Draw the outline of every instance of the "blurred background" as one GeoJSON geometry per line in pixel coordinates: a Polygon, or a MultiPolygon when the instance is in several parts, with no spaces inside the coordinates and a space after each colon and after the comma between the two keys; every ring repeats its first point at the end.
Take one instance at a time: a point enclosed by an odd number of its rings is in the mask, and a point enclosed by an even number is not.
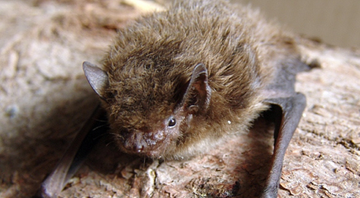
{"type": "Polygon", "coordinates": [[[289,29],[312,38],[316,38],[326,43],[343,47],[353,47],[360,48],[360,1],[356,0],[348,0],[344,1],[336,0],[275,0],[268,1],[260,0],[230,0],[233,2],[241,2],[253,4],[253,7],[259,7],[266,16],[271,19],[275,19],[289,29]]]}

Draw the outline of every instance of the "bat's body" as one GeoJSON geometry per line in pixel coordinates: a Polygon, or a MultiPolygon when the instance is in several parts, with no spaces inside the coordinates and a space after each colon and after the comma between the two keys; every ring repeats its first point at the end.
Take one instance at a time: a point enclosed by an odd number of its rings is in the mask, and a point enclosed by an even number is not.
{"type": "MultiPolygon", "coordinates": [[[[167,11],[149,15],[140,19],[119,34],[104,60],[101,69],[85,61],[84,70],[89,83],[102,100],[102,107],[106,112],[110,128],[112,134],[122,151],[155,158],[173,159],[186,158],[204,152],[220,138],[230,133],[247,130],[255,119],[263,112],[268,110],[267,116],[275,122],[275,146],[272,166],[263,197],[276,197],[284,154],[305,107],[306,100],[302,94],[294,92],[295,74],[309,68],[302,62],[292,36],[267,23],[255,12],[246,7],[231,8],[225,3],[218,1],[202,1],[204,2],[179,3],[167,11]]],[[[54,174],[43,184],[45,194],[51,195],[50,191],[54,191],[54,174]]],[[[59,168],[66,173],[70,162],[60,163],[59,168]]],[[[69,151],[73,156],[77,149],[69,151]]]]}

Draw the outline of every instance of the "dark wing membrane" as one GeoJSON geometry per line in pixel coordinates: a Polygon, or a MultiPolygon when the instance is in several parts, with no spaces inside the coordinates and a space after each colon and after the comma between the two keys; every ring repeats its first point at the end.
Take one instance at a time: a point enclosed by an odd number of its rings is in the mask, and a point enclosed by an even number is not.
{"type": "Polygon", "coordinates": [[[56,197],[62,190],[66,184],[68,180],[72,177],[90,152],[99,139],[102,134],[108,130],[107,120],[105,111],[98,105],[90,117],[78,133],[73,141],[53,172],[50,174],[42,184],[40,191],[41,197],[56,197]]]}

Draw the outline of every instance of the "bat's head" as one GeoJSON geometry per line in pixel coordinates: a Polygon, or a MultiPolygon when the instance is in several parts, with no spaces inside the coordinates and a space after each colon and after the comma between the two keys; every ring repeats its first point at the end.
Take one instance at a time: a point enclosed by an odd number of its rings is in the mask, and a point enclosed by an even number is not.
{"type": "Polygon", "coordinates": [[[142,63],[137,63],[137,67],[122,67],[122,71],[115,74],[106,72],[88,62],[84,62],[83,67],[86,76],[92,88],[100,97],[103,101],[104,107],[107,111],[111,132],[114,136],[117,143],[122,150],[128,153],[133,153],[154,158],[169,157],[177,153],[195,134],[189,133],[191,127],[194,127],[193,118],[206,112],[210,102],[211,94],[211,90],[208,84],[208,76],[206,67],[202,64],[198,64],[188,68],[188,79],[182,75],[165,68],[168,71],[159,71],[159,67],[155,68],[149,65],[142,67],[142,63]]]}
{"type": "Polygon", "coordinates": [[[254,40],[243,26],[243,21],[230,12],[231,18],[223,17],[208,10],[217,10],[219,6],[199,10],[189,6],[190,12],[184,12],[183,8],[175,12],[159,12],[140,19],[133,24],[120,31],[103,60],[102,69],[88,63],[84,63],[85,74],[91,86],[103,101],[103,106],[107,112],[111,131],[121,149],[127,152],[154,157],[174,158],[188,157],[198,153],[206,152],[222,136],[230,131],[246,129],[257,115],[257,111],[261,110],[259,91],[264,85],[263,81],[265,76],[271,73],[271,69],[261,69],[258,59],[257,44],[252,45],[254,40]]]}

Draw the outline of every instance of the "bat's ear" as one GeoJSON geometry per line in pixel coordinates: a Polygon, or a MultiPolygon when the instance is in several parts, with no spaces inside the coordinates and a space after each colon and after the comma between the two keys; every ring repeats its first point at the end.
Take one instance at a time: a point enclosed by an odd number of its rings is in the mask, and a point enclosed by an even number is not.
{"type": "Polygon", "coordinates": [[[189,84],[185,93],[182,101],[182,105],[185,111],[189,113],[194,114],[200,111],[206,111],[209,105],[211,96],[211,89],[209,85],[208,84],[208,75],[207,70],[203,63],[199,63],[201,64],[196,65],[193,71],[189,84]]]}
{"type": "Polygon", "coordinates": [[[107,72],[105,72],[95,65],[89,62],[86,62],[86,60],[83,64],[83,69],[86,77],[93,90],[95,91],[100,98],[104,99],[104,96],[101,94],[103,93],[102,91],[108,84],[108,77],[106,73],[107,72]]]}

